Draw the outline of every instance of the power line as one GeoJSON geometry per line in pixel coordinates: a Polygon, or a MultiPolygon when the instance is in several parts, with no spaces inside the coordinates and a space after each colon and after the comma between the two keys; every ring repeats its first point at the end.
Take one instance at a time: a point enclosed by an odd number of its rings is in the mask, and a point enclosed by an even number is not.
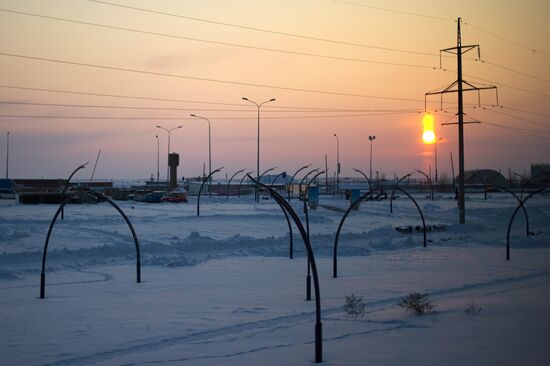
{"type": "Polygon", "coordinates": [[[405,67],[425,69],[437,69],[434,66],[411,64],[354,58],[326,55],[272,48],[248,45],[226,42],[210,40],[161,33],[146,31],[123,27],[103,25],[101,24],[74,20],[63,18],[55,17],[0,8],[0,11],[21,15],[31,16],[41,18],[98,27],[137,33],[156,36],[179,39],[189,41],[206,43],[225,46],[249,49],[264,51],[269,52],[286,54],[342,61],[376,64],[390,66],[405,67]]]}
{"type": "Polygon", "coordinates": [[[507,106],[501,106],[501,108],[507,109],[523,113],[529,114],[536,115],[548,118],[550,118],[550,115],[542,113],[525,110],[511,107],[507,106]]]}
{"type": "Polygon", "coordinates": [[[519,120],[533,124],[535,124],[546,128],[550,128],[550,125],[545,123],[532,120],[524,118],[511,114],[503,112],[493,109],[489,109],[483,108],[483,110],[487,110],[492,112],[519,120]]]}
{"type": "MultiPolygon", "coordinates": [[[[411,12],[395,9],[386,8],[343,0],[331,0],[338,3],[345,4],[353,6],[367,8],[387,12],[398,14],[432,19],[444,21],[454,21],[454,19],[424,14],[411,12]]],[[[465,24],[479,31],[490,35],[501,40],[509,43],[529,51],[533,54],[538,54],[546,56],[550,56],[550,53],[533,48],[534,47],[527,46],[521,43],[482,28],[469,22],[465,22],[465,24]]],[[[92,1],[96,0],[89,0],[92,1]]]]}
{"type": "MultiPolygon", "coordinates": [[[[248,104],[226,103],[221,102],[203,101],[179,99],[158,98],[139,96],[134,96],[114,94],[97,93],[89,92],[75,91],[55,89],[37,88],[8,85],[0,85],[0,88],[4,88],[20,90],[26,90],[44,92],[67,94],[104,97],[113,98],[145,100],[156,101],[190,103],[212,105],[239,106],[242,107],[249,106],[248,104]]],[[[264,110],[266,111],[271,108],[276,109],[303,110],[309,111],[330,112],[350,111],[357,112],[365,111],[366,110],[345,109],[312,107],[296,106],[287,106],[277,105],[275,106],[266,106],[264,110]]],[[[379,110],[371,110],[375,112],[379,110]]]]}
{"type": "Polygon", "coordinates": [[[471,116],[469,117],[473,119],[473,121],[493,126],[499,128],[504,129],[518,133],[532,136],[546,139],[550,139],[550,135],[546,134],[550,134],[550,132],[543,131],[523,128],[519,127],[506,126],[501,124],[490,122],[482,121],[471,116]]]}
{"type": "MultiPolygon", "coordinates": [[[[96,23],[74,20],[65,18],[55,17],[45,15],[0,8],[0,11],[15,14],[41,18],[84,25],[124,31],[162,37],[179,39],[189,41],[213,44],[225,46],[257,50],[261,51],[295,55],[333,60],[354,62],[376,64],[388,66],[404,67],[435,70],[437,67],[426,65],[412,64],[355,58],[327,55],[318,54],[289,50],[255,46],[233,43],[209,40],[162,33],[141,30],[124,27],[105,25],[96,23]]],[[[500,69],[537,80],[550,83],[550,80],[520,71],[486,60],[470,59],[472,60],[479,61],[500,69]]]]}
{"type": "Polygon", "coordinates": [[[263,28],[254,27],[236,24],[217,21],[201,18],[185,16],[180,14],[169,13],[148,9],[119,4],[96,0],[87,0],[89,1],[105,5],[128,9],[160,15],[200,22],[253,31],[266,33],[295,38],[311,40],[329,43],[366,48],[395,52],[429,56],[438,56],[440,55],[424,52],[377,46],[367,44],[343,41],[305,35],[279,31],[263,28]]]}
{"type": "MultiPolygon", "coordinates": [[[[176,120],[180,121],[187,120],[195,120],[187,117],[130,117],[122,116],[124,117],[101,116],[75,116],[53,115],[12,115],[0,114],[0,118],[17,118],[40,119],[65,119],[98,120],[176,120]]],[[[271,119],[276,120],[283,119],[287,119],[291,120],[296,119],[336,118],[347,118],[364,117],[381,116],[407,114],[417,114],[421,112],[416,111],[414,112],[387,112],[383,113],[361,114],[335,115],[302,116],[288,116],[262,117],[262,119],[271,119]]],[[[210,120],[257,120],[257,117],[211,117],[210,120]]]]}
{"type": "Polygon", "coordinates": [[[232,85],[247,86],[264,88],[280,90],[331,95],[350,97],[378,99],[385,100],[395,100],[411,102],[422,102],[424,100],[408,98],[402,98],[370,95],[350,93],[311,89],[287,87],[274,85],[234,81],[201,77],[186,75],[165,73],[141,70],[103,65],[93,64],[56,59],[0,52],[0,55],[10,57],[40,61],[78,66],[107,70],[128,72],[148,75],[168,77],[225,84],[232,85]]]}
{"type": "MultiPolygon", "coordinates": [[[[139,110],[154,110],[177,111],[202,111],[225,112],[252,112],[256,113],[256,111],[249,108],[245,109],[215,109],[193,108],[156,107],[140,107],[130,106],[108,105],[71,104],[46,103],[11,101],[4,101],[0,100],[0,104],[11,105],[39,106],[54,107],[85,108],[112,109],[139,110]]],[[[341,110],[332,110],[332,112],[348,113],[351,112],[375,113],[388,112],[421,112],[420,110],[410,109],[376,109],[372,110],[364,109],[343,109],[341,110]]],[[[267,109],[263,112],[280,113],[324,113],[329,110],[321,110],[317,111],[313,110],[269,110],[267,109]]],[[[243,105],[243,107],[248,107],[248,105],[243,105]]]]}
{"type": "Polygon", "coordinates": [[[465,24],[477,30],[490,35],[494,37],[514,45],[521,48],[525,49],[529,51],[533,54],[540,54],[546,56],[550,56],[550,54],[533,48],[522,44],[522,43],[517,42],[502,36],[490,31],[484,29],[469,22],[465,22],[465,24]]]}
{"type": "MultiPolygon", "coordinates": [[[[532,90],[519,87],[512,85],[499,82],[495,82],[478,76],[463,73],[463,75],[474,80],[478,80],[490,83],[499,86],[517,90],[525,92],[542,96],[546,97],[550,97],[550,94],[548,94],[532,90]]],[[[439,69],[445,72],[456,73],[456,70],[444,68],[439,69]]]]}
{"type": "MultiPolygon", "coordinates": [[[[373,9],[386,12],[394,13],[404,15],[419,17],[445,21],[454,21],[454,19],[437,16],[423,14],[393,9],[386,8],[359,3],[349,1],[339,0],[331,0],[338,3],[354,6],[366,8],[373,9]]],[[[89,1],[95,1],[91,0],[89,1]]]]}
{"type": "Polygon", "coordinates": [[[483,60],[478,60],[482,63],[484,63],[492,66],[498,68],[520,75],[537,80],[548,83],[550,83],[550,80],[534,75],[530,74],[517,70],[501,65],[482,59],[483,60]]]}
{"type": "Polygon", "coordinates": [[[498,128],[508,130],[516,133],[521,134],[527,135],[544,139],[549,140],[550,140],[550,137],[546,136],[542,136],[536,133],[514,128],[493,123],[489,122],[479,121],[480,123],[492,126],[498,128]]]}

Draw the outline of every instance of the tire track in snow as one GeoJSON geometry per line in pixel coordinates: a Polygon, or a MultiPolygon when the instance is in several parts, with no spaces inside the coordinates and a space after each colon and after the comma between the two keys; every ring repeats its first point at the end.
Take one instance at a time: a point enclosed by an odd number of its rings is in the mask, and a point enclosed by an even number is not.
{"type": "MultiPolygon", "coordinates": [[[[143,343],[132,346],[119,348],[66,359],[45,364],[42,366],[50,366],[91,364],[131,354],[153,351],[185,343],[203,342],[214,338],[232,335],[236,336],[248,332],[270,332],[274,329],[280,328],[288,324],[297,325],[306,321],[312,321],[314,317],[314,311],[288,315],[267,319],[243,323],[171,337],[155,340],[149,339],[143,343]]],[[[550,271],[545,270],[520,276],[502,278],[490,281],[468,284],[452,288],[435,290],[428,292],[432,296],[442,298],[478,290],[486,289],[511,284],[521,284],[525,287],[530,287],[527,282],[544,279],[550,276],[550,271]]],[[[366,303],[367,308],[374,308],[378,310],[395,306],[402,296],[373,301],[366,303]]],[[[260,347],[250,350],[243,351],[225,356],[235,356],[275,348],[295,346],[291,343],[281,345],[260,347]]],[[[407,323],[401,323],[397,325],[384,328],[376,331],[389,331],[413,326],[407,323]]],[[[323,309],[324,316],[341,312],[341,307],[323,309]]],[[[323,339],[329,341],[354,336],[355,334],[350,333],[323,339]]],[[[364,332],[357,333],[357,335],[366,334],[374,330],[369,330],[364,332]]],[[[307,341],[300,344],[309,344],[314,341],[307,341]]],[[[188,359],[179,359],[183,362],[188,359]]],[[[538,286],[539,282],[533,285],[538,286]]]]}
{"type": "MultiPolygon", "coordinates": [[[[93,271],[89,271],[78,269],[73,269],[76,271],[81,273],[92,274],[102,277],[98,279],[82,280],[78,281],[62,282],[52,283],[48,283],[47,286],[58,286],[71,285],[93,283],[104,282],[109,281],[113,279],[113,277],[107,273],[97,272],[93,271]]],[[[26,288],[36,288],[40,287],[39,283],[38,285],[24,285],[8,287],[4,287],[0,288],[0,291],[4,290],[8,290],[26,288]]]]}

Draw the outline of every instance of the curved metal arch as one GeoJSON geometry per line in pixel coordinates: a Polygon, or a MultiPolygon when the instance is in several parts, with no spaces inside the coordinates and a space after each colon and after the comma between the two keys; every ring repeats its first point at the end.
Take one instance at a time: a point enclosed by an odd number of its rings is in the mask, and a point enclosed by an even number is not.
{"type": "Polygon", "coordinates": [[[393,213],[393,202],[395,190],[399,183],[405,179],[413,175],[414,173],[415,172],[411,172],[401,178],[394,184],[390,197],[390,213],[393,213]]]}
{"type": "MultiPolygon", "coordinates": [[[[62,193],[62,197],[64,200],[67,191],[69,187],[69,184],[71,179],[77,172],[85,167],[89,162],[87,162],[74,169],[74,170],[69,176],[64,186],[62,193]]],[[[61,219],[64,220],[64,210],[62,210],[61,213],[61,219]]]]}
{"type": "Polygon", "coordinates": [[[289,246],[289,259],[293,259],[293,254],[294,250],[293,246],[293,234],[292,227],[289,216],[288,215],[285,209],[281,206],[281,208],[287,222],[287,223],[289,230],[290,241],[289,246]]]}
{"type": "MultiPolygon", "coordinates": [[[[491,185],[488,182],[488,180],[484,180],[481,178],[479,170],[478,170],[473,174],[467,179],[466,179],[464,183],[466,183],[475,178],[483,185],[484,191],[484,200],[487,200],[488,187],[491,185]]],[[[504,189],[504,187],[499,187],[501,186],[498,187],[504,189]]],[[[509,192],[513,194],[511,191],[509,192]]]]}
{"type": "Polygon", "coordinates": [[[311,163],[310,163],[298,169],[292,176],[289,183],[288,184],[288,191],[287,189],[288,194],[288,198],[289,202],[291,198],[290,190],[292,186],[292,184],[296,175],[301,171],[305,169],[306,169],[311,166],[311,163]]]}
{"type": "MultiPolygon", "coordinates": [[[[266,170],[258,176],[258,181],[262,181],[261,180],[265,174],[276,169],[278,167],[273,167],[266,170]]],[[[260,193],[258,189],[256,189],[255,197],[256,201],[258,201],[259,203],[259,199],[260,193]]]]}
{"type": "Polygon", "coordinates": [[[251,171],[246,173],[245,174],[241,179],[238,187],[238,196],[240,199],[241,195],[241,190],[242,184],[244,180],[248,176],[254,172],[251,171]]]}
{"type": "Polygon", "coordinates": [[[277,179],[284,174],[286,173],[284,171],[282,172],[275,176],[275,177],[272,181],[270,185],[272,187],[273,187],[277,179]]]}
{"type": "Polygon", "coordinates": [[[51,234],[58,217],[65,205],[71,201],[76,196],[83,193],[91,194],[100,200],[104,200],[113,206],[121,215],[129,227],[134,240],[136,251],[136,282],[141,284],[141,261],[139,241],[135,231],[128,217],[120,207],[105,195],[86,188],[77,192],[71,194],[63,201],[53,217],[48,230],[43,251],[40,287],[40,298],[45,299],[45,271],[47,251],[51,234]]]}
{"type": "MultiPolygon", "coordinates": [[[[344,222],[347,217],[354,207],[374,193],[373,191],[369,191],[360,196],[357,200],[353,202],[344,214],[341,220],[336,233],[333,254],[333,277],[336,278],[337,276],[337,249],[340,232],[344,222]]],[[[423,228],[423,246],[426,247],[427,243],[426,232],[426,228],[424,216],[419,206],[412,196],[404,190],[399,187],[395,187],[396,190],[398,190],[406,195],[412,200],[419,212],[422,220],[423,228]]]]}
{"type": "Polygon", "coordinates": [[[528,188],[532,181],[533,181],[540,178],[545,176],[550,177],[550,173],[544,172],[541,173],[536,175],[535,176],[528,179],[527,179],[521,175],[517,174],[519,173],[513,173],[520,176],[523,180],[523,182],[521,190],[520,198],[522,198],[526,188],[528,188]]]}
{"type": "Polygon", "coordinates": [[[238,174],[246,170],[247,169],[241,169],[232,175],[229,180],[226,187],[226,199],[228,198],[229,194],[229,190],[230,184],[234,177],[238,174]]]}
{"type": "Polygon", "coordinates": [[[248,175],[249,179],[268,190],[277,203],[289,213],[299,230],[305,245],[308,257],[310,261],[312,274],[313,274],[315,295],[316,318],[315,331],[315,362],[318,363],[322,362],[322,334],[321,311],[320,289],[317,269],[313,250],[306,232],[297,214],[287,201],[272,188],[254,180],[250,175],[248,175]]]}
{"type": "Polygon", "coordinates": [[[525,204],[525,202],[537,194],[544,192],[549,187],[543,187],[531,193],[522,200],[518,206],[517,206],[512,215],[509,222],[507,232],[506,254],[506,260],[510,260],[510,235],[511,229],[514,219],[516,215],[519,210],[519,208],[525,204]]]}
{"type": "Polygon", "coordinates": [[[494,186],[497,188],[505,191],[513,196],[521,207],[524,213],[525,218],[526,222],[526,235],[529,236],[530,232],[530,228],[529,219],[526,207],[525,206],[522,202],[522,199],[515,193],[509,189],[505,187],[499,186],[494,186]]]}
{"type": "Polygon", "coordinates": [[[396,187],[396,189],[405,194],[408,198],[412,200],[418,211],[421,217],[423,226],[423,246],[426,247],[427,245],[427,232],[426,228],[425,219],[422,211],[416,200],[407,192],[401,188],[400,187],[396,187]]]}
{"type": "Polygon", "coordinates": [[[336,232],[334,245],[333,250],[333,278],[337,278],[337,250],[340,232],[342,228],[344,222],[347,217],[352,210],[364,200],[373,194],[373,191],[368,191],[360,196],[359,198],[354,201],[346,211],[343,216],[339,224],[338,228],[336,232]]]}
{"type": "Polygon", "coordinates": [[[304,181],[307,181],[307,177],[311,174],[319,170],[319,168],[316,168],[306,173],[300,182],[299,187],[299,194],[301,197],[303,193],[302,189],[302,185],[304,184],[304,181]]]}
{"type": "Polygon", "coordinates": [[[211,172],[203,181],[199,190],[197,200],[197,216],[200,216],[200,199],[201,195],[204,185],[208,182],[212,175],[219,171],[223,169],[223,167],[221,167],[211,172]]]}
{"type": "Polygon", "coordinates": [[[371,191],[373,190],[371,182],[368,176],[362,171],[358,169],[354,168],[351,168],[355,171],[361,174],[367,181],[369,185],[369,190],[371,191]]]}
{"type": "Polygon", "coordinates": [[[433,185],[431,179],[427,174],[420,170],[416,169],[417,172],[425,176],[426,177],[428,182],[430,186],[431,198],[432,202],[434,199],[434,190],[433,185]]]}
{"type": "MultiPolygon", "coordinates": [[[[320,171],[311,178],[306,187],[304,191],[304,194],[302,198],[303,202],[303,207],[306,220],[306,232],[309,240],[310,236],[309,218],[308,201],[308,192],[311,185],[316,178],[326,171],[320,171]]],[[[307,265],[306,288],[306,300],[309,301],[311,300],[311,284],[310,265],[310,261],[308,256],[307,265]]]]}

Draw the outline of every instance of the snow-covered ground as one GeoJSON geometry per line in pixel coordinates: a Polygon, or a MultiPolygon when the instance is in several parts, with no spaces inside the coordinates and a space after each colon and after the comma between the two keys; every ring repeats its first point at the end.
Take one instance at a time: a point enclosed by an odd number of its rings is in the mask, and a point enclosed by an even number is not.
{"type": "MultiPolygon", "coordinates": [[[[271,199],[255,203],[251,197],[201,197],[201,217],[196,217],[196,196],[186,204],[154,204],[118,202],[135,227],[141,245],[142,283],[136,283],[135,248],[130,231],[118,213],[107,204],[66,206],[65,219],[56,223],[48,250],[46,278],[46,299],[39,299],[40,269],[45,236],[57,205],[20,205],[7,201],[0,202],[0,365],[304,365],[314,362],[315,301],[305,301],[306,266],[304,245],[294,227],[295,259],[289,259],[288,225],[280,208],[271,199]]],[[[389,201],[368,201],[346,219],[339,242],[338,278],[332,278],[332,256],[334,237],[342,212],[348,201],[321,196],[321,207],[310,211],[311,239],[319,272],[322,311],[324,364],[335,365],[550,365],[548,342],[550,338],[550,196],[536,196],[527,203],[532,235],[526,237],[524,216],[520,211],[513,226],[511,260],[505,261],[506,227],[517,202],[505,194],[492,194],[486,202],[480,194],[467,198],[467,225],[459,225],[456,202],[442,194],[434,202],[416,195],[429,225],[446,224],[446,231],[428,232],[428,247],[423,249],[421,233],[400,234],[393,227],[422,224],[415,206],[403,196],[394,202],[394,214],[389,213],[389,201]],[[410,292],[426,292],[435,301],[437,313],[414,318],[395,304],[410,292]],[[364,318],[354,318],[343,311],[344,297],[353,294],[363,297],[367,312],[364,318]],[[478,315],[465,314],[465,309],[471,302],[482,309],[478,315]]],[[[293,199],[292,204],[303,218],[301,203],[293,199]]]]}

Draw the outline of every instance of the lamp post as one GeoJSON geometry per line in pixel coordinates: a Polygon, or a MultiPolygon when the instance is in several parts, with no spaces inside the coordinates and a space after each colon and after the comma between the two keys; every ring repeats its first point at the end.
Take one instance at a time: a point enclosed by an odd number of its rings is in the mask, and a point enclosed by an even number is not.
{"type": "Polygon", "coordinates": [[[171,132],[174,130],[182,128],[182,126],[181,125],[170,129],[165,128],[158,125],[156,127],[165,131],[168,133],[168,139],[167,152],[168,150],[167,159],[167,170],[166,181],[168,185],[169,177],[169,164],[168,157],[170,153],[170,140],[171,132]]]}
{"type": "Polygon", "coordinates": [[[370,162],[369,175],[371,182],[372,180],[372,152],[373,140],[377,139],[376,138],[376,136],[372,135],[371,137],[370,135],[368,136],[370,143],[370,162]]]}
{"type": "Polygon", "coordinates": [[[211,169],[211,127],[210,120],[207,118],[203,117],[193,114],[192,114],[189,116],[196,118],[205,120],[208,124],[208,131],[209,151],[209,175],[210,177],[212,172],[211,169]]]}
{"type": "Polygon", "coordinates": [[[339,182],[340,167],[339,152],[339,138],[336,133],[334,136],[336,139],[336,152],[337,156],[336,177],[336,190],[335,194],[338,194],[339,182]]]}
{"type": "Polygon", "coordinates": [[[435,169],[435,182],[436,186],[438,182],[438,176],[437,157],[437,143],[443,138],[439,137],[434,140],[434,151],[435,169]]]}
{"type": "Polygon", "coordinates": [[[160,178],[159,161],[159,145],[160,147],[159,141],[159,137],[157,133],[155,136],[157,144],[157,184],[159,184],[160,178]]]}
{"type": "Polygon", "coordinates": [[[6,154],[6,179],[8,179],[9,175],[9,136],[10,134],[8,130],[6,137],[7,137],[6,154]]]}
{"type": "MultiPolygon", "coordinates": [[[[265,104],[277,100],[274,98],[270,99],[261,103],[258,103],[249,99],[245,97],[242,97],[242,100],[244,100],[253,104],[256,105],[257,109],[257,174],[256,178],[259,183],[260,169],[260,107],[265,104]]],[[[258,200],[257,187],[256,185],[256,200],[258,200]]]]}

